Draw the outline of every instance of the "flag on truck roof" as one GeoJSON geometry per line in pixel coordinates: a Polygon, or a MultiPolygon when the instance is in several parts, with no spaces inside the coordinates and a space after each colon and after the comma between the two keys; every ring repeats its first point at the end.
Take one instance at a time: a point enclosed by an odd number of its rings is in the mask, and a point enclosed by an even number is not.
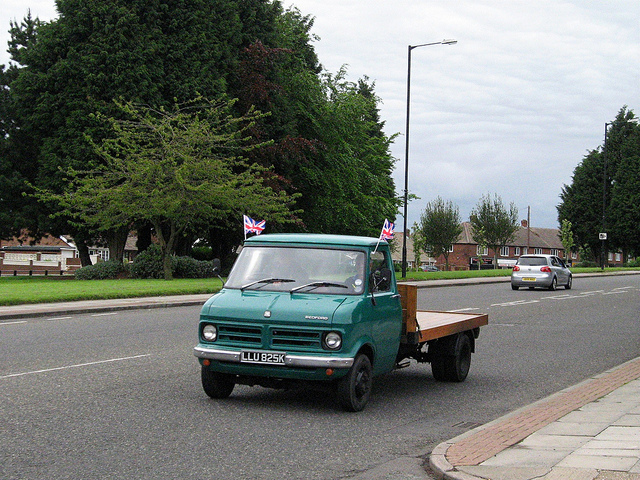
{"type": "Polygon", "coordinates": [[[261,234],[265,228],[266,224],[266,220],[257,221],[246,215],[243,215],[244,225],[244,233],[246,238],[247,233],[254,233],[257,235],[261,234]]]}
{"type": "Polygon", "coordinates": [[[394,223],[389,222],[388,219],[385,219],[383,227],[380,235],[380,239],[383,240],[387,240],[392,239],[394,235],[394,231],[395,227],[394,223]]]}

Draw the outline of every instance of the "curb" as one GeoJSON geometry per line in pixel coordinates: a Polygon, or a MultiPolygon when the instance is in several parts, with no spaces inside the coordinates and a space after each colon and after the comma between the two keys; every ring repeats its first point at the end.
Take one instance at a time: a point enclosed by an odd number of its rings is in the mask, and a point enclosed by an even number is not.
{"type": "MultiPolygon", "coordinates": [[[[505,415],[484,425],[471,430],[438,445],[434,448],[429,458],[429,464],[438,480],[486,480],[485,477],[479,477],[459,470],[447,459],[447,454],[451,448],[472,437],[480,437],[485,431],[493,429],[505,431],[500,427],[506,425],[512,420],[522,416],[535,416],[536,410],[543,409],[547,411],[553,411],[553,403],[567,403],[567,397],[576,397],[569,411],[557,410],[547,418],[538,422],[534,428],[529,427],[525,432],[523,428],[520,435],[515,435],[508,439],[503,439],[503,444],[491,452],[489,458],[515,445],[536,431],[571,412],[608,394],[625,384],[640,378],[640,356],[602,373],[591,377],[581,382],[505,415]]],[[[484,460],[481,456],[476,463],[469,462],[468,466],[480,464],[484,460]]]]}

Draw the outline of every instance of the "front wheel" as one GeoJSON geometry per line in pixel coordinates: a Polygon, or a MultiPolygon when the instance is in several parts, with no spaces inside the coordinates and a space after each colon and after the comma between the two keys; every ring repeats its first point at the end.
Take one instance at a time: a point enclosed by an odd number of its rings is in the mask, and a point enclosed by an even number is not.
{"type": "Polygon", "coordinates": [[[368,402],[372,388],[373,379],[371,362],[367,356],[363,354],[358,354],[352,366],[346,375],[338,381],[337,388],[337,394],[338,400],[344,410],[353,412],[362,411],[368,402]]]}
{"type": "Polygon", "coordinates": [[[572,287],[572,276],[570,275],[568,279],[566,286],[565,284],[565,289],[568,290],[570,290],[572,287]]]}
{"type": "Polygon", "coordinates": [[[223,374],[218,372],[214,372],[202,366],[201,373],[202,386],[205,392],[209,397],[216,399],[223,399],[229,397],[235,387],[235,383],[229,375],[223,374]]]}

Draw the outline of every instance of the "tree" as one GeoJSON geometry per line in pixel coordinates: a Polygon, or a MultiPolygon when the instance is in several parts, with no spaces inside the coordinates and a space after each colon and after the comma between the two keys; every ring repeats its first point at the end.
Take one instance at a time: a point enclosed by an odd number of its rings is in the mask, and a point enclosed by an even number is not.
{"type": "Polygon", "coordinates": [[[574,242],[572,230],[572,225],[570,221],[564,219],[559,233],[560,239],[564,249],[566,259],[570,259],[570,253],[574,246],[574,242]]]}
{"type": "Polygon", "coordinates": [[[472,211],[470,217],[470,221],[473,231],[473,238],[479,244],[485,245],[494,250],[494,268],[497,264],[497,257],[499,248],[513,241],[515,234],[519,228],[518,211],[513,201],[507,209],[504,205],[501,198],[495,193],[492,199],[490,193],[485,196],[483,195],[476,207],[472,211]]]}
{"type": "Polygon", "coordinates": [[[625,262],[629,254],[640,255],[640,126],[632,111],[628,111],[623,107],[612,124],[610,134],[607,140],[607,162],[611,164],[606,169],[611,172],[611,183],[607,188],[610,193],[607,215],[606,227],[611,235],[610,247],[622,250],[625,262]]]}
{"type": "Polygon", "coordinates": [[[411,230],[413,248],[414,256],[414,260],[416,267],[419,267],[421,263],[421,254],[426,250],[425,246],[424,239],[420,231],[418,223],[414,223],[411,230]]]}
{"type": "Polygon", "coordinates": [[[598,237],[598,232],[608,232],[608,249],[622,249],[625,259],[628,253],[640,253],[640,211],[638,207],[640,199],[640,127],[633,113],[623,107],[608,128],[606,143],[597,149],[589,151],[582,161],[575,168],[570,185],[564,185],[560,197],[562,202],[557,206],[559,223],[566,219],[571,222],[576,244],[587,250],[593,259],[598,258],[602,245],[598,237]]]}
{"type": "Polygon", "coordinates": [[[441,197],[437,197],[436,199],[428,203],[421,215],[420,220],[419,230],[423,243],[430,248],[431,255],[436,258],[442,255],[445,259],[445,269],[449,271],[449,264],[448,259],[451,246],[455,243],[462,232],[462,226],[458,207],[454,205],[451,201],[445,202],[441,197]]]}
{"type": "MultiPolygon", "coordinates": [[[[30,192],[25,183],[61,193],[67,185],[63,173],[70,167],[79,170],[98,168],[103,161],[86,140],[87,136],[95,139],[106,138],[107,130],[97,119],[101,117],[115,117],[120,114],[113,101],[115,97],[160,108],[171,108],[174,98],[181,102],[196,98],[199,93],[211,99],[224,93],[236,67],[239,49],[257,38],[273,41],[276,37],[276,19],[281,10],[280,3],[263,0],[239,2],[221,0],[210,4],[180,0],[168,4],[138,0],[57,0],[59,17],[48,23],[26,20],[20,25],[12,25],[10,51],[16,63],[9,82],[11,118],[15,125],[10,138],[11,172],[4,176],[22,184],[22,191],[30,192]]],[[[37,226],[52,233],[71,233],[77,242],[81,238],[78,222],[61,216],[49,217],[60,209],[54,202],[39,206],[38,215],[22,215],[37,220],[37,226]]],[[[117,243],[118,230],[100,233],[117,243]]]]}
{"type": "Polygon", "coordinates": [[[602,206],[602,185],[603,165],[601,153],[592,150],[585,156],[583,160],[574,170],[571,185],[564,185],[560,195],[561,202],[558,206],[558,219],[561,224],[563,220],[571,221],[576,244],[587,250],[593,259],[597,258],[600,246],[597,233],[601,230],[602,206]]]}
{"type": "Polygon", "coordinates": [[[162,253],[165,279],[172,279],[170,257],[181,234],[193,226],[207,224],[231,215],[241,219],[242,213],[251,213],[273,221],[286,222],[289,214],[289,206],[293,198],[282,193],[278,194],[265,185],[266,170],[256,165],[248,165],[239,155],[249,147],[245,135],[251,124],[260,114],[253,112],[241,118],[230,117],[231,104],[227,102],[209,102],[201,100],[177,105],[170,110],[156,110],[127,103],[118,104],[126,119],[108,119],[114,135],[93,144],[97,154],[104,159],[104,165],[88,171],[70,170],[70,182],[64,194],[42,193],[45,199],[54,198],[67,209],[62,213],[71,215],[99,230],[124,229],[128,231],[135,221],[148,221],[153,225],[162,253]]]}

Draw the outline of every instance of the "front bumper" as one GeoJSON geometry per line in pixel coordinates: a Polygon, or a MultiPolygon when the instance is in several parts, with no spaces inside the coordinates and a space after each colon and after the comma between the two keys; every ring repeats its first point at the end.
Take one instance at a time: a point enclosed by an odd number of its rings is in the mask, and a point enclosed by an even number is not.
{"type": "MultiPolygon", "coordinates": [[[[292,354],[287,353],[285,356],[285,367],[298,368],[349,368],[353,365],[354,359],[349,357],[319,356],[292,354]]],[[[227,350],[202,346],[199,345],[194,348],[194,354],[197,358],[240,364],[240,358],[241,352],[237,350],[227,350]]],[[[242,363],[246,366],[251,366],[251,363],[242,363]]]]}

